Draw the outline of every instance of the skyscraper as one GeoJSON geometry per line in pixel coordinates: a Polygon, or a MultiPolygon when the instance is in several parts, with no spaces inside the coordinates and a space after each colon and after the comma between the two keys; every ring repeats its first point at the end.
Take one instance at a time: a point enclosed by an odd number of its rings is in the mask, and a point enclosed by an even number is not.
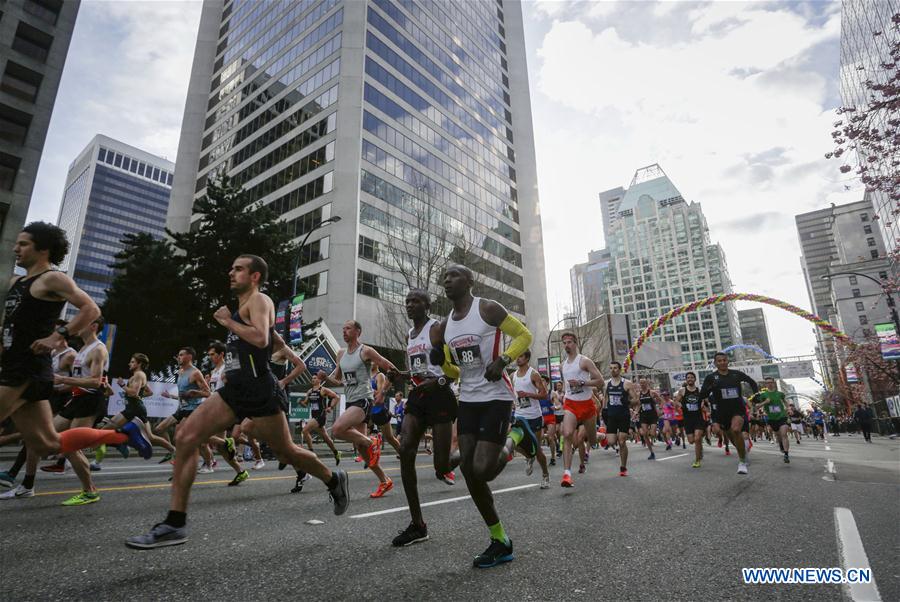
{"type": "Polygon", "coordinates": [[[98,134],[70,165],[59,215],[58,223],[66,232],[71,245],[70,252],[61,268],[74,278],[79,287],[86,292],[100,305],[105,301],[107,289],[114,278],[114,270],[109,266],[115,262],[114,256],[125,246],[121,243],[124,234],[144,232],[158,238],[163,237],[174,169],[173,163],[126,144],[98,134]]]}
{"type": "Polygon", "coordinates": [[[595,318],[606,311],[608,303],[605,297],[606,279],[610,264],[610,252],[606,249],[589,252],[588,262],[575,265],[570,271],[573,302],[573,312],[578,324],[583,324],[595,318]]]}
{"type": "Polygon", "coordinates": [[[5,291],[14,267],[13,244],[25,221],[58,88],[81,0],[9,0],[0,4],[0,113],[0,293],[5,291]]]}
{"type": "Polygon", "coordinates": [[[387,303],[397,308],[409,286],[402,264],[410,258],[428,255],[444,245],[452,259],[472,265],[477,273],[476,293],[496,299],[525,319],[540,341],[548,329],[542,240],[521,6],[517,0],[458,3],[445,0],[406,0],[259,2],[232,0],[204,4],[178,156],[168,225],[176,229],[190,228],[193,202],[204,193],[207,180],[224,172],[244,188],[251,202],[272,206],[297,238],[315,230],[302,254],[299,277],[308,294],[304,315],[322,316],[333,330],[353,316],[364,324],[368,342],[394,347],[381,319],[387,303]],[[320,223],[335,215],[342,220],[319,229],[320,223]]]}
{"type": "MultiPolygon", "coordinates": [[[[609,272],[606,277],[609,312],[630,315],[633,338],[659,315],[676,306],[713,295],[734,292],[721,246],[710,242],[707,224],[699,203],[687,202],[658,164],[638,169],[617,207],[616,228],[611,230],[608,249],[611,256],[609,272]]],[[[660,328],[655,336],[667,341],[677,341],[681,346],[684,364],[707,363],[716,351],[741,340],[736,310],[732,304],[721,304],[686,314],[660,328]]]]}
{"type": "Polygon", "coordinates": [[[738,313],[739,322],[743,343],[757,346],[768,354],[772,355],[769,333],[765,316],[762,308],[752,308],[754,309],[739,310],[738,313]]]}
{"type": "Polygon", "coordinates": [[[618,207],[625,194],[625,189],[622,187],[618,187],[599,193],[599,198],[601,206],[601,212],[603,224],[604,240],[607,245],[609,244],[610,234],[610,228],[618,217],[618,207]]]}

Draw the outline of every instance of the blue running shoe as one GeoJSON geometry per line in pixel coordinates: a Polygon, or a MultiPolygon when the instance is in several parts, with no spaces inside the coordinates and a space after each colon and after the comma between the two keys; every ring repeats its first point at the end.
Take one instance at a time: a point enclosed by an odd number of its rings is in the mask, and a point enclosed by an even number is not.
{"type": "Polygon", "coordinates": [[[134,419],[121,427],[121,432],[125,433],[129,439],[128,443],[135,448],[144,459],[150,459],[152,456],[152,445],[144,435],[141,423],[135,421],[139,419],[134,419]]]}
{"type": "Polygon", "coordinates": [[[0,472],[0,488],[10,489],[14,487],[16,483],[16,479],[10,475],[7,471],[2,471],[4,472],[0,472]]]}
{"type": "Polygon", "coordinates": [[[474,559],[473,564],[474,568],[488,568],[514,560],[512,543],[511,539],[508,545],[502,542],[492,538],[489,547],[481,554],[474,559]]]}

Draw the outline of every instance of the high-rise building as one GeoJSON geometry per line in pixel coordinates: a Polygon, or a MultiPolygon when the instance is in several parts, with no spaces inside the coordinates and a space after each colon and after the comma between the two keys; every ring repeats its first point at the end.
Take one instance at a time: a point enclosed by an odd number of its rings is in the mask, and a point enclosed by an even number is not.
{"type": "Polygon", "coordinates": [[[588,262],[578,264],[571,268],[570,275],[573,303],[573,311],[578,324],[583,324],[595,318],[606,311],[608,303],[605,297],[605,283],[611,257],[608,250],[604,249],[589,252],[588,262]]]}
{"type": "MultiPolygon", "coordinates": [[[[826,278],[829,274],[847,270],[846,264],[883,265],[885,256],[885,245],[874,221],[875,209],[868,195],[864,200],[839,206],[833,205],[827,208],[795,216],[802,254],[801,263],[813,312],[835,324],[839,323],[838,314],[832,292],[832,283],[826,278]]],[[[817,346],[817,355],[829,385],[839,381],[839,369],[832,338],[816,328],[817,346]]],[[[882,271],[884,267],[876,267],[875,272],[882,271]]],[[[852,337],[860,333],[848,332],[852,337]]],[[[837,297],[844,298],[841,292],[837,297]]]]}
{"type": "Polygon", "coordinates": [[[125,234],[148,233],[157,238],[163,238],[175,164],[165,159],[102,135],[96,135],[71,164],[67,176],[57,224],[66,231],[71,246],[68,256],[62,267],[94,301],[101,305],[114,276],[115,255],[125,247],[121,241],[125,234]]]}
{"type": "Polygon", "coordinates": [[[447,245],[448,255],[476,270],[476,293],[495,299],[526,320],[539,341],[548,332],[543,250],[521,4],[516,0],[459,3],[445,0],[301,0],[294,2],[256,2],[249,0],[205,2],[187,101],[169,217],[170,228],[185,229],[191,226],[193,203],[204,193],[207,180],[224,173],[245,190],[249,202],[272,206],[297,238],[315,230],[302,254],[299,277],[307,292],[304,315],[321,316],[333,330],[352,316],[364,324],[366,341],[387,347],[396,337],[380,326],[386,303],[397,309],[409,288],[400,263],[435,252],[434,241],[447,245]],[[320,223],[336,215],[342,220],[319,229],[320,223]]]}
{"type": "MultiPolygon", "coordinates": [[[[886,69],[882,64],[891,63],[890,46],[896,42],[896,33],[892,21],[894,15],[900,14],[900,0],[841,0],[841,49],[840,86],[841,102],[844,107],[852,107],[860,111],[868,106],[871,93],[866,83],[885,84],[895,69],[886,69]]],[[[882,192],[872,192],[871,197],[887,247],[892,250],[900,246],[900,222],[894,214],[896,202],[882,192]]],[[[884,132],[889,130],[888,119],[896,116],[888,109],[875,114],[870,125],[884,132]]],[[[896,173],[896,167],[890,165],[890,154],[874,153],[883,157],[881,162],[871,164],[870,168],[884,174],[896,173]]]]}
{"type": "Polygon", "coordinates": [[[621,201],[625,194],[625,189],[621,186],[599,193],[604,236],[604,241],[607,246],[610,236],[610,229],[618,216],[618,208],[621,201]]]}
{"type": "Polygon", "coordinates": [[[755,345],[770,355],[772,354],[769,332],[764,312],[762,308],[752,308],[754,309],[740,310],[738,312],[739,324],[743,343],[751,345],[755,345]]]}
{"type": "Polygon", "coordinates": [[[6,290],[14,265],[12,250],[16,238],[25,222],[49,124],[81,0],[6,0],[0,4],[0,110],[0,294],[6,290]]]}
{"type": "MultiPolygon", "coordinates": [[[[699,202],[688,203],[659,166],[653,165],[638,170],[618,205],[615,229],[611,230],[609,239],[610,267],[606,278],[609,313],[629,315],[633,338],[659,315],[676,306],[713,295],[734,292],[721,246],[710,242],[708,227],[699,202]]],[[[721,304],[689,313],[660,328],[654,336],[666,341],[675,341],[681,345],[684,364],[706,364],[716,351],[741,340],[736,310],[731,304],[721,304]]]]}

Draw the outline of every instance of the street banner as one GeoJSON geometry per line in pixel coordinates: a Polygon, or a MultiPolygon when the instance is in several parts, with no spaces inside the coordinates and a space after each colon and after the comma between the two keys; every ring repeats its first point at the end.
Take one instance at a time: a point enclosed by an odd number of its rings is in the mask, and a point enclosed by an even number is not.
{"type": "Polygon", "coordinates": [[[310,374],[316,374],[319,370],[323,370],[326,374],[330,374],[336,369],[336,362],[331,356],[328,350],[324,344],[321,344],[303,360],[310,374]]]}
{"type": "Polygon", "coordinates": [[[892,418],[900,418],[900,396],[895,396],[886,398],[886,402],[889,414],[892,418]]]}
{"type": "MultiPolygon", "coordinates": [[[[177,396],[178,392],[177,385],[160,381],[149,381],[148,386],[154,394],[142,399],[147,410],[148,417],[155,418],[164,418],[173,414],[178,410],[179,404],[178,399],[172,399],[162,396],[162,391],[167,391],[171,394],[177,396]]],[[[112,416],[123,411],[125,407],[124,394],[124,389],[114,381],[109,384],[113,392],[108,401],[107,414],[112,416]]]]}
{"type": "Polygon", "coordinates": [[[290,395],[290,403],[289,422],[294,423],[311,419],[311,412],[309,407],[301,404],[300,401],[305,395],[301,393],[292,393],[290,395]]]}
{"type": "Polygon", "coordinates": [[[538,358],[537,364],[538,368],[538,372],[543,376],[549,376],[548,367],[548,358],[544,357],[542,358],[538,358]]]}
{"type": "Polygon", "coordinates": [[[552,356],[549,358],[550,368],[550,377],[552,382],[557,382],[562,380],[561,369],[560,356],[552,356]]]}
{"type": "Polygon", "coordinates": [[[784,362],[773,364],[763,366],[763,375],[767,377],[766,370],[769,366],[776,368],[778,374],[773,378],[789,379],[806,378],[810,378],[814,377],[813,361],[793,361],[791,362],[784,362]]]}
{"type": "Polygon", "coordinates": [[[875,330],[878,338],[883,359],[888,360],[900,360],[900,342],[894,323],[882,323],[875,325],[875,330]]]}
{"type": "Polygon", "coordinates": [[[859,379],[855,367],[851,364],[847,364],[845,367],[845,373],[846,379],[848,383],[858,383],[859,379]]]}
{"type": "Polygon", "coordinates": [[[291,302],[289,320],[289,343],[292,345],[299,345],[302,341],[302,313],[304,294],[301,294],[294,297],[291,302]]]}
{"type": "Polygon", "coordinates": [[[290,335],[288,327],[288,315],[291,305],[289,300],[284,300],[279,302],[276,309],[275,324],[275,331],[286,341],[290,341],[290,335]]]}

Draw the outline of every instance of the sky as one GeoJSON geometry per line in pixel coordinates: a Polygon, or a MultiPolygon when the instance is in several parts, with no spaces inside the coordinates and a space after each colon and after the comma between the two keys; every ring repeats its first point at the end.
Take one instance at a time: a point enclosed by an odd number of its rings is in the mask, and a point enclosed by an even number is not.
{"type": "MultiPolygon", "coordinates": [[[[838,101],[840,6],[839,2],[609,2],[525,0],[524,10],[551,323],[571,307],[569,268],[586,260],[588,251],[604,247],[598,192],[629,183],[636,169],[658,162],[687,200],[701,203],[709,224],[711,240],[723,246],[735,291],[771,295],[809,310],[810,304],[802,274],[794,214],[860,199],[862,190],[823,155],[831,149],[829,135],[838,101]]],[[[174,161],[200,13],[199,2],[83,0],[37,177],[29,219],[57,219],[68,165],[98,132],[174,161]]],[[[785,312],[765,307],[775,356],[812,354],[814,339],[810,324],[785,312]]]]}

